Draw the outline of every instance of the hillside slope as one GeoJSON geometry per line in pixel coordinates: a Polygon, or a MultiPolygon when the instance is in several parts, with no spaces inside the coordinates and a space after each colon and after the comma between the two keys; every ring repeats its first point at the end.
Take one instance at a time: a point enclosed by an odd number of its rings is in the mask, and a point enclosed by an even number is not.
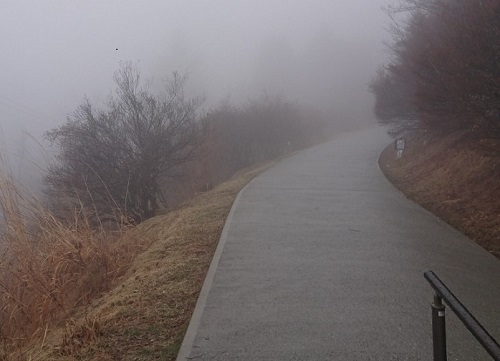
{"type": "Polygon", "coordinates": [[[174,211],[146,220],[128,233],[129,243],[124,243],[122,247],[134,247],[142,249],[131,265],[128,272],[117,281],[113,289],[75,314],[57,329],[47,331],[43,340],[35,340],[31,346],[5,360],[174,360],[180,346],[226,219],[235,198],[240,190],[253,178],[273,163],[269,162],[239,172],[228,181],[205,193],[201,193],[174,211]]]}
{"type": "Polygon", "coordinates": [[[494,255],[500,258],[500,142],[493,140],[481,140],[473,139],[473,134],[462,132],[443,137],[420,135],[407,139],[406,148],[401,159],[396,159],[396,153],[393,145],[388,146],[382,153],[379,160],[380,167],[391,182],[411,199],[422,205],[442,219],[468,236],[494,255]]]}

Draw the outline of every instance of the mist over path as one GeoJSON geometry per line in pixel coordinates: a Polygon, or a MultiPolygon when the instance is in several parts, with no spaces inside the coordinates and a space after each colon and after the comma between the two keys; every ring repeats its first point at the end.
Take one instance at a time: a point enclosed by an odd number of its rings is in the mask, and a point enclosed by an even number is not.
{"type": "MultiPolygon", "coordinates": [[[[388,182],[378,168],[377,161],[379,153],[390,141],[383,128],[373,128],[344,135],[328,143],[306,150],[286,159],[251,182],[240,195],[226,224],[222,251],[213,282],[206,285],[209,292],[206,301],[199,303],[179,359],[220,360],[427,360],[432,358],[430,308],[433,292],[423,277],[423,272],[432,269],[476,316],[496,339],[500,339],[500,262],[473,242],[406,198],[388,182]]],[[[488,356],[447,308],[448,347],[450,360],[489,360],[488,356]]]]}

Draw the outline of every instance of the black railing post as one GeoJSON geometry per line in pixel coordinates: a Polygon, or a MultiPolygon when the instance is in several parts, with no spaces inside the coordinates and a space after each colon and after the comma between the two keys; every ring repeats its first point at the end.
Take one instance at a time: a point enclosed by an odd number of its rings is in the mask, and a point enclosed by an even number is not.
{"type": "Polygon", "coordinates": [[[496,341],[446,286],[432,271],[426,271],[424,276],[436,293],[434,297],[434,302],[432,306],[433,340],[434,346],[434,360],[446,360],[446,349],[445,326],[444,307],[441,300],[444,300],[449,307],[495,361],[500,361],[500,346],[496,341]]]}
{"type": "Polygon", "coordinates": [[[447,361],[446,344],[445,312],[445,307],[442,302],[442,298],[436,293],[434,297],[434,302],[435,303],[431,304],[432,310],[432,325],[433,343],[433,347],[434,361],[447,361]]]}

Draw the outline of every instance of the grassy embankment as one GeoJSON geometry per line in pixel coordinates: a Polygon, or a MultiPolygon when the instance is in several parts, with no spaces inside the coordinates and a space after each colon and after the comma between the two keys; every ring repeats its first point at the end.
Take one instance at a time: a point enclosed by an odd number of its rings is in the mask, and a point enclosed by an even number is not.
{"type": "MultiPolygon", "coordinates": [[[[171,360],[175,358],[231,206],[238,192],[253,178],[272,163],[268,163],[238,173],[228,181],[205,193],[199,194],[176,210],[141,223],[135,228],[116,235],[113,241],[83,225],[73,229],[63,226],[32,204],[39,213],[33,216],[46,239],[37,232],[37,244],[35,248],[22,218],[11,218],[12,236],[16,238],[11,247],[24,247],[8,251],[14,256],[14,263],[0,263],[2,271],[14,266],[10,272],[12,283],[4,277],[0,283],[3,293],[2,308],[10,307],[10,312],[0,313],[6,317],[3,333],[28,338],[25,342],[13,343],[23,347],[13,348],[0,345],[0,360],[171,360]],[[20,332],[14,333],[6,328],[7,324],[20,332]],[[19,243],[19,236],[24,236],[24,241],[19,243]]],[[[3,199],[5,205],[14,207],[6,212],[13,216],[17,214],[16,206],[24,202],[15,198],[3,199]]]]}
{"type": "Polygon", "coordinates": [[[494,255],[500,258],[500,142],[496,140],[475,140],[472,133],[460,132],[443,137],[415,136],[407,139],[407,147],[401,159],[396,159],[393,145],[388,146],[381,155],[379,162],[381,168],[388,178],[405,194],[475,241],[494,255]]]}

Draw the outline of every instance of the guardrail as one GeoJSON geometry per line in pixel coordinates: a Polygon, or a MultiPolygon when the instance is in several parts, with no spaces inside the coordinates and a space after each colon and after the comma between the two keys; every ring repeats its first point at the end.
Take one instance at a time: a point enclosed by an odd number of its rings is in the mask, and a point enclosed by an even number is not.
{"type": "Polygon", "coordinates": [[[433,344],[434,361],[447,361],[446,342],[445,307],[442,301],[444,300],[449,307],[495,361],[500,361],[500,346],[496,341],[484,328],[458,299],[432,271],[427,271],[423,275],[435,291],[434,301],[431,305],[432,309],[432,322],[433,344]]]}

